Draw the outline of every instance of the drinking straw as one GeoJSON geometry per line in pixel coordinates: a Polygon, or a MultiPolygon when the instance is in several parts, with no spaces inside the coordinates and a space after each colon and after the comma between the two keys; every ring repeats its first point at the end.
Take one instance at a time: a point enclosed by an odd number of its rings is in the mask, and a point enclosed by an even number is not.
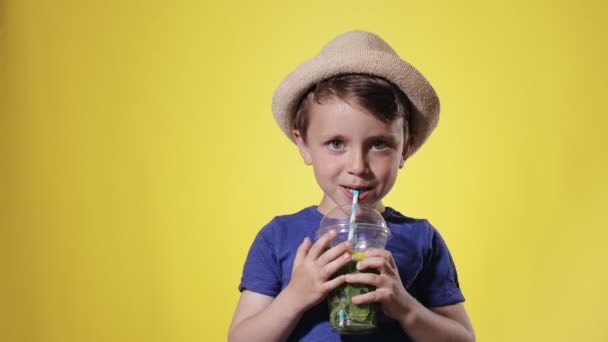
{"type": "Polygon", "coordinates": [[[353,199],[351,212],[349,228],[348,239],[349,242],[353,243],[354,234],[355,222],[356,212],[357,208],[357,204],[359,192],[359,190],[354,189],[353,192],[353,199]]]}

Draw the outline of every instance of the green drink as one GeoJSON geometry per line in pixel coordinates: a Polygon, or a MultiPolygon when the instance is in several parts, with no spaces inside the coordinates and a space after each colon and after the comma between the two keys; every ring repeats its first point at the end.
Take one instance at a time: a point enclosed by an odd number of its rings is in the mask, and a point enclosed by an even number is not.
{"type": "MultiPolygon", "coordinates": [[[[390,236],[390,232],[380,214],[373,209],[362,206],[358,206],[354,223],[349,222],[351,206],[345,205],[336,208],[326,215],[322,221],[316,235],[318,238],[330,230],[336,230],[338,236],[332,242],[332,247],[348,239],[349,230],[353,229],[352,250],[353,258],[332,276],[334,277],[347,274],[366,272],[371,273],[378,273],[374,268],[362,271],[356,270],[356,264],[365,257],[365,250],[372,248],[384,248],[386,242],[390,236]]],[[[352,303],[352,298],[375,290],[375,287],[364,284],[344,284],[331,292],[327,298],[330,316],[330,322],[333,330],[341,334],[359,334],[371,332],[377,328],[381,310],[378,303],[362,304],[358,305],[352,303]]]]}
{"type": "MultiPolygon", "coordinates": [[[[378,327],[379,311],[378,303],[362,304],[357,305],[352,303],[352,298],[375,290],[375,287],[364,284],[344,284],[330,293],[327,299],[329,307],[330,317],[330,321],[333,330],[343,334],[349,334],[364,333],[372,331],[378,327]]],[[[340,269],[334,276],[353,273],[361,273],[356,269],[356,265],[359,260],[355,258],[340,269]]],[[[366,270],[362,272],[375,272],[370,270],[366,270]]]]}

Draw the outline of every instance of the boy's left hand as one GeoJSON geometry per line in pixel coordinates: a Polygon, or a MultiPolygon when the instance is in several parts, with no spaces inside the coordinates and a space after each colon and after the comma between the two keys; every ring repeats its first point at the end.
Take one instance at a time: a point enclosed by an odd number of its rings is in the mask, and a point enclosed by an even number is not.
{"type": "Polygon", "coordinates": [[[404,288],[397,269],[393,256],[389,251],[380,249],[371,249],[366,252],[366,257],[357,263],[357,268],[360,272],[366,269],[376,269],[380,274],[370,273],[355,273],[346,275],[346,282],[371,285],[376,287],[375,291],[353,297],[351,301],[355,304],[363,304],[377,302],[381,303],[384,313],[391,318],[397,319],[404,316],[409,310],[412,297],[404,288]]]}

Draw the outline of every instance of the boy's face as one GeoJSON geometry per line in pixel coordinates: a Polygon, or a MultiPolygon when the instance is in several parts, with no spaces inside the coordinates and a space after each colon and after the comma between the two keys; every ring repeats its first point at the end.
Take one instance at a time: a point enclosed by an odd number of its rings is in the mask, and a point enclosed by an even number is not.
{"type": "Polygon", "coordinates": [[[393,186],[399,169],[406,160],[412,146],[404,143],[403,118],[399,118],[388,123],[381,121],[360,106],[350,104],[336,97],[332,97],[319,104],[314,100],[309,108],[309,121],[306,142],[296,129],[293,134],[301,154],[306,164],[313,166],[316,179],[325,194],[318,208],[322,213],[326,213],[337,205],[352,203],[352,189],[360,189],[359,202],[383,212],[385,206],[380,202],[393,186]]]}

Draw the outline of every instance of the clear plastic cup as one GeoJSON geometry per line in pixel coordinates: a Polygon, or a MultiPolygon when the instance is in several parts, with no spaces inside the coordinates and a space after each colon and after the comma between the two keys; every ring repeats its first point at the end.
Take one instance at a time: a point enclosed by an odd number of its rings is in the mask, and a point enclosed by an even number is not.
{"type": "MultiPolygon", "coordinates": [[[[346,204],[335,208],[326,215],[322,220],[316,234],[317,239],[330,230],[336,230],[337,236],[332,242],[330,248],[348,239],[351,224],[353,229],[352,260],[338,271],[333,277],[344,274],[366,272],[375,273],[375,270],[357,271],[356,263],[365,257],[365,251],[371,248],[384,248],[391,234],[381,214],[374,209],[363,206],[357,205],[354,224],[350,222],[352,205],[346,204]]],[[[327,298],[330,315],[330,322],[333,330],[341,334],[361,334],[371,332],[377,328],[381,309],[377,303],[357,305],[352,303],[352,297],[375,290],[375,287],[364,284],[344,284],[330,293],[327,298]]]]}

